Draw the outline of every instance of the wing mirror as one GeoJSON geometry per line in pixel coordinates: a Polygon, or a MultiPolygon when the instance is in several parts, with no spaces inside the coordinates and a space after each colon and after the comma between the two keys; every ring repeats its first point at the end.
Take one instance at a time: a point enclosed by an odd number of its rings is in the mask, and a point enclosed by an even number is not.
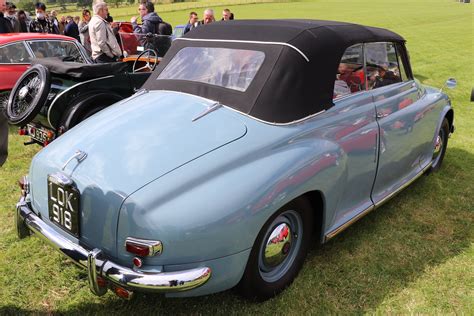
{"type": "Polygon", "coordinates": [[[450,78],[446,81],[444,85],[440,90],[440,92],[442,92],[445,86],[446,87],[450,89],[454,89],[457,85],[457,83],[456,79],[451,77],[452,78],[450,78]]]}
{"type": "Polygon", "coordinates": [[[471,92],[471,102],[474,102],[474,87],[471,92]]]}
{"type": "Polygon", "coordinates": [[[455,78],[449,78],[446,82],[445,84],[447,88],[452,89],[456,87],[457,86],[457,82],[455,78]]]}

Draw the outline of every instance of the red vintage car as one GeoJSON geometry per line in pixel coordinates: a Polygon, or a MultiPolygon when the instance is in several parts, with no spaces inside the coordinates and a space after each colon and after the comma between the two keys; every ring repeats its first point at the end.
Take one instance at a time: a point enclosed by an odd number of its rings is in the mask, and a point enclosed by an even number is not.
{"type": "Polygon", "coordinates": [[[83,63],[91,63],[91,61],[81,44],[76,40],[70,37],[59,35],[36,33],[11,33],[9,34],[0,34],[0,78],[0,108],[8,99],[8,95],[21,75],[29,68],[32,59],[36,58],[53,57],[70,58],[71,61],[83,63]]]}

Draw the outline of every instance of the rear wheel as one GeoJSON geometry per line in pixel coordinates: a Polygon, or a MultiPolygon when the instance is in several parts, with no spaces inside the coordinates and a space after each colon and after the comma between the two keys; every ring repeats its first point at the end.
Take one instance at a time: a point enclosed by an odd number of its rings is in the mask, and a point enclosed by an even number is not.
{"type": "Polygon", "coordinates": [[[30,122],[39,112],[41,108],[45,103],[49,92],[51,79],[49,70],[45,67],[43,65],[37,64],[28,69],[19,79],[12,90],[8,102],[6,109],[6,114],[7,118],[11,124],[20,125],[24,125],[30,122]]]}
{"type": "Polygon", "coordinates": [[[300,198],[289,203],[283,207],[270,218],[263,227],[256,240],[253,247],[242,279],[239,284],[238,288],[242,295],[251,299],[264,300],[276,295],[290,285],[300,270],[307,253],[312,235],[313,223],[313,213],[307,200],[300,198]]]}
{"type": "Polygon", "coordinates": [[[447,146],[449,134],[450,129],[448,120],[444,117],[441,127],[437,136],[435,140],[431,167],[429,172],[435,172],[439,170],[443,161],[447,146]]]}

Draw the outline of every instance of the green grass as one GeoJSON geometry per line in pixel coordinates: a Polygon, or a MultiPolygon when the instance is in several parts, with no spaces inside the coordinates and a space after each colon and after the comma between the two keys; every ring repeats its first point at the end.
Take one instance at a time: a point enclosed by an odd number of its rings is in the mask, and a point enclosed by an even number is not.
{"type": "MultiPolygon", "coordinates": [[[[470,91],[473,86],[473,5],[459,3],[451,0],[321,0],[321,1],[231,6],[237,18],[313,18],[349,21],[392,29],[407,38],[414,74],[426,84],[440,88],[448,77],[455,76],[459,83],[457,89],[448,91],[455,109],[456,132],[450,140],[443,167],[440,172],[420,179],[384,206],[362,219],[332,241],[311,251],[299,276],[287,290],[275,298],[263,303],[247,302],[231,291],[199,298],[181,299],[168,299],[153,295],[139,295],[131,302],[122,301],[110,293],[100,299],[89,292],[85,273],[41,243],[37,238],[17,239],[13,227],[13,211],[18,195],[16,180],[28,170],[29,161],[37,148],[21,146],[23,140],[11,129],[9,160],[0,172],[0,314],[10,313],[137,314],[324,314],[332,313],[345,314],[363,313],[392,314],[474,314],[474,103],[469,102],[470,91]]],[[[175,25],[185,23],[187,11],[163,12],[163,17],[175,25]]]]}

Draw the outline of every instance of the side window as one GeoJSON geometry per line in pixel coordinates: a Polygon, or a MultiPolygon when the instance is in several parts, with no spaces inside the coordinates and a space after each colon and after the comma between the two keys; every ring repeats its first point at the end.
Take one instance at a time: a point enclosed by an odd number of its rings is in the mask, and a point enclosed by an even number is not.
{"type": "Polygon", "coordinates": [[[334,88],[334,98],[336,98],[353,93],[365,90],[364,60],[363,49],[363,44],[357,44],[347,48],[342,57],[338,68],[334,88]]]}
{"type": "Polygon", "coordinates": [[[369,89],[374,89],[400,82],[402,82],[399,64],[399,60],[395,46],[393,43],[379,42],[377,43],[368,43],[365,45],[366,63],[368,85],[369,89]]]}
{"type": "Polygon", "coordinates": [[[408,75],[403,62],[402,53],[402,49],[403,49],[400,45],[396,45],[397,53],[398,64],[400,68],[400,76],[402,81],[408,81],[412,79],[408,76],[408,75]]]}
{"type": "Polygon", "coordinates": [[[31,60],[31,57],[22,41],[20,42],[0,47],[0,63],[5,64],[11,64],[9,63],[18,64],[29,64],[31,60]]]}
{"type": "Polygon", "coordinates": [[[71,61],[84,63],[85,62],[79,50],[73,42],[65,41],[30,41],[28,43],[36,57],[37,58],[56,57],[65,58],[67,57],[71,61]]]}

